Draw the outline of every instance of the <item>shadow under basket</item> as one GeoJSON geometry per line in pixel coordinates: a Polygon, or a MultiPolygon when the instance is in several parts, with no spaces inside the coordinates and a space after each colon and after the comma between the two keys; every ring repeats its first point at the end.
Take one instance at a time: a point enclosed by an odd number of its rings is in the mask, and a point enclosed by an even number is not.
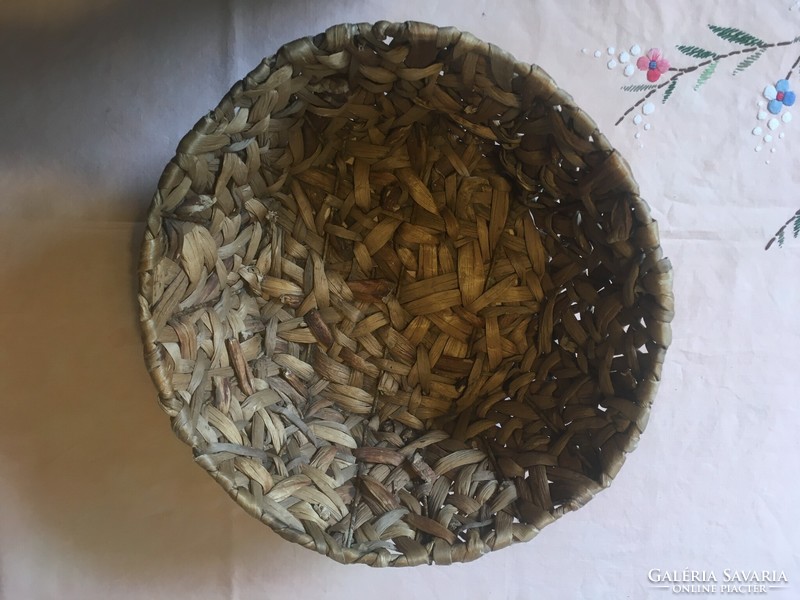
{"type": "Polygon", "coordinates": [[[184,138],[162,176],[149,213],[141,259],[139,300],[146,361],[176,435],[193,449],[195,460],[247,511],[285,538],[344,563],[399,566],[466,561],[535,536],[541,528],[584,504],[612,481],[646,425],[669,340],[673,306],[670,263],[661,256],[657,228],[626,164],[582,110],[544,72],[467,33],[424,23],[343,24],[285,45],[242,80],[184,138]]]}

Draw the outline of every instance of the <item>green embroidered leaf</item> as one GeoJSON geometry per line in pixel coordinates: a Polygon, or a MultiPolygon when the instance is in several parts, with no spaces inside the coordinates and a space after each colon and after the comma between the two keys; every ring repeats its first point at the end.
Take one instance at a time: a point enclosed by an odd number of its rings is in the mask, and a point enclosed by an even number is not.
{"type": "Polygon", "coordinates": [[[662,103],[666,103],[666,102],[671,96],[677,84],[678,79],[673,79],[666,88],[662,99],[662,103]]]}
{"type": "Polygon", "coordinates": [[[737,75],[746,69],[753,64],[761,57],[765,50],[763,49],[759,49],[743,60],[736,66],[733,72],[733,75],[737,75]]]}
{"type": "Polygon", "coordinates": [[[711,31],[721,38],[729,42],[749,46],[759,46],[764,44],[764,41],[754,36],[736,28],[728,27],[722,27],[709,24],[708,26],[711,31]]]}
{"type": "Polygon", "coordinates": [[[694,90],[697,91],[708,81],[715,71],[718,65],[718,61],[714,61],[707,66],[700,75],[694,87],[694,90]]]}
{"type": "Polygon", "coordinates": [[[710,58],[716,56],[715,53],[696,46],[679,45],[675,47],[681,52],[691,57],[698,58],[710,58]]]}
{"type": "Polygon", "coordinates": [[[785,241],[785,233],[788,226],[792,224],[792,233],[795,238],[800,237],[800,209],[788,219],[784,225],[780,227],[766,245],[765,250],[767,250],[777,241],[779,247],[782,247],[785,241]]]}
{"type": "Polygon", "coordinates": [[[632,92],[639,92],[648,91],[657,87],[657,84],[638,84],[634,85],[627,85],[620,88],[625,91],[632,92]]]}

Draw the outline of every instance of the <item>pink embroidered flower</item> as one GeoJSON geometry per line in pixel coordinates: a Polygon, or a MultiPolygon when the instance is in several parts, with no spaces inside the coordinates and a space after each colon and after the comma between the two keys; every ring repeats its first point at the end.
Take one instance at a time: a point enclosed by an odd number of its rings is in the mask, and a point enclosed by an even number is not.
{"type": "Polygon", "coordinates": [[[636,63],[639,70],[647,71],[647,77],[648,81],[653,82],[657,81],[662,74],[668,71],[670,64],[667,60],[663,58],[660,50],[656,48],[652,48],[647,52],[645,56],[641,56],[636,63]]]}

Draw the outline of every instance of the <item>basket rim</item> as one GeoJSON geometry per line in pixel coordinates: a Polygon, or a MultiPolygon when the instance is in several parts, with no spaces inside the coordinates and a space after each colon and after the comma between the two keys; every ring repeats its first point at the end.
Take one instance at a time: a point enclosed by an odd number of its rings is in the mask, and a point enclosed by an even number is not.
{"type": "MultiPolygon", "coordinates": [[[[560,88],[541,67],[518,60],[497,46],[453,27],[442,27],[415,21],[396,22],[379,21],[374,23],[343,23],[332,26],[316,36],[306,36],[285,44],[230,88],[215,108],[199,119],[179,143],[175,154],[164,168],[147,214],[147,224],[142,243],[138,276],[139,319],[146,367],[156,387],[161,408],[170,418],[175,435],[194,450],[197,446],[197,434],[193,430],[186,405],[177,395],[164,361],[152,312],[154,307],[149,301],[151,278],[156,263],[163,220],[162,207],[165,200],[161,192],[182,170],[178,165],[180,155],[190,153],[197,136],[212,134],[225,112],[231,108],[241,94],[265,82],[276,66],[286,63],[299,46],[325,38],[342,45],[362,35],[382,41],[389,37],[407,43],[430,38],[434,30],[437,49],[468,39],[474,46],[473,50],[486,57],[504,60],[511,64],[514,77],[526,77],[548,92],[545,100],[573,121],[575,129],[585,133],[598,150],[607,154],[607,162],[601,167],[617,169],[621,174],[626,188],[620,190],[635,198],[637,214],[654,225],[649,207],[639,196],[639,190],[628,163],[611,145],[591,117],[582,110],[568,93],[560,88]]],[[[609,486],[625,461],[626,455],[636,447],[640,434],[644,431],[661,376],[665,353],[670,343],[666,341],[640,376],[649,383],[638,397],[640,411],[626,432],[618,438],[616,456],[611,456],[600,477],[597,491],[591,491],[581,503],[553,513],[553,521],[593,499],[595,493],[609,486]]],[[[219,471],[206,467],[198,461],[241,507],[286,539],[310,549],[318,549],[314,538],[308,533],[292,529],[243,497],[230,479],[219,471]]],[[[659,263],[661,277],[658,286],[646,293],[662,305],[672,306],[671,264],[662,256],[659,237],[656,229],[655,245],[644,249],[653,265],[659,263]]],[[[336,561],[347,564],[356,562],[377,565],[382,559],[378,550],[362,552],[348,546],[339,553],[326,554],[336,561]]],[[[388,566],[411,566],[402,552],[391,556],[388,566]]],[[[460,547],[465,560],[472,560],[466,542],[459,540],[452,547],[460,547]]],[[[668,337],[671,315],[659,324],[668,337]]],[[[526,541],[540,530],[532,526],[530,537],[510,542],[526,541]]],[[[429,549],[427,563],[434,564],[433,551],[429,549]]]]}

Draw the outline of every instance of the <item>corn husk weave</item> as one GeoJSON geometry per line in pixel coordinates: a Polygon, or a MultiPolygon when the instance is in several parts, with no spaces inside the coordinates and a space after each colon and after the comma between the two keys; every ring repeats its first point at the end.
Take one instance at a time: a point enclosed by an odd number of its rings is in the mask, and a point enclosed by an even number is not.
{"type": "Polygon", "coordinates": [[[399,566],[466,561],[535,536],[541,528],[582,505],[610,484],[645,428],[668,345],[673,306],[670,263],[661,256],[657,228],[626,164],[582,110],[544,72],[467,33],[424,23],[337,24],[318,36],[288,43],[241,81],[183,138],[160,180],[149,213],[141,259],[139,302],[146,362],[176,435],[193,449],[195,460],[246,510],[285,538],[344,563],[399,566]]]}

